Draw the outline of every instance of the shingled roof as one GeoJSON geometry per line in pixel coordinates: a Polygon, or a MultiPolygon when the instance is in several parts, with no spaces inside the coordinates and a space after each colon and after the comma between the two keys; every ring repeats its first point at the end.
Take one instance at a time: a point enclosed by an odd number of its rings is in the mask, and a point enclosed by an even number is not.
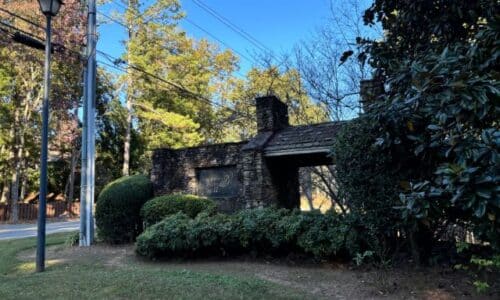
{"type": "Polygon", "coordinates": [[[295,126],[290,126],[275,132],[273,136],[269,139],[264,148],[264,154],[267,156],[278,156],[304,154],[315,153],[326,153],[330,151],[333,146],[335,136],[338,131],[344,122],[328,122],[316,124],[295,126]]]}

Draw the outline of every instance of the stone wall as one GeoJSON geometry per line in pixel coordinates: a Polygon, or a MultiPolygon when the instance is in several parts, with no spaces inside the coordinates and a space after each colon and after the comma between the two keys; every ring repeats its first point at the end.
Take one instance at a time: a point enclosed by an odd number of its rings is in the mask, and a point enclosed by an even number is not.
{"type": "Polygon", "coordinates": [[[378,79],[371,79],[367,80],[360,80],[360,95],[362,107],[365,113],[370,109],[370,105],[374,103],[377,99],[379,97],[384,94],[384,84],[382,80],[378,79]]]}
{"type": "MultiPolygon", "coordinates": [[[[153,167],[151,173],[151,179],[154,185],[154,191],[155,195],[160,195],[174,193],[187,193],[208,196],[216,200],[221,211],[234,211],[239,209],[245,207],[242,195],[242,168],[240,163],[241,157],[241,148],[246,143],[228,143],[224,144],[220,144],[175,150],[169,149],[158,149],[153,152],[153,167]],[[207,186],[200,187],[200,182],[207,183],[206,177],[201,181],[199,177],[201,173],[218,175],[218,173],[227,174],[227,171],[231,171],[231,177],[234,169],[235,178],[230,178],[231,182],[230,190],[223,191],[222,195],[216,191],[213,193],[207,192],[207,186]]],[[[209,184],[211,178],[207,178],[209,184]]],[[[216,177],[215,180],[223,180],[216,177]]]]}
{"type": "Polygon", "coordinates": [[[246,142],[220,144],[175,150],[165,149],[155,150],[153,156],[153,167],[151,174],[155,195],[175,193],[188,193],[206,196],[216,200],[221,211],[231,212],[244,208],[259,208],[274,205],[289,208],[300,208],[299,185],[299,167],[302,166],[332,163],[327,154],[339,125],[333,122],[313,125],[289,126],[287,106],[274,96],[256,98],[256,116],[258,132],[256,136],[246,142]],[[267,151],[270,144],[273,151],[267,151]]]}
{"type": "Polygon", "coordinates": [[[256,98],[256,106],[257,128],[258,132],[271,131],[275,131],[289,126],[288,109],[287,105],[274,96],[268,96],[256,98]]]}

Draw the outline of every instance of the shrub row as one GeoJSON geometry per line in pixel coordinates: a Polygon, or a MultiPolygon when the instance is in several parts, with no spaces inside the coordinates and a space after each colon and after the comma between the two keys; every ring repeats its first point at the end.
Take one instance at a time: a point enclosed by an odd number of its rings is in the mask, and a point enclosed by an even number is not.
{"type": "Polygon", "coordinates": [[[216,206],[212,200],[192,195],[175,194],[171,195],[161,196],[150,200],[144,204],[141,210],[141,216],[145,226],[150,226],[159,222],[166,216],[181,212],[192,218],[196,217],[199,213],[204,212],[211,214],[215,212],[216,206]]]}
{"type": "Polygon", "coordinates": [[[212,215],[203,212],[193,219],[182,213],[175,214],[167,217],[160,222],[148,228],[137,238],[136,251],[139,255],[151,258],[159,258],[219,256],[246,254],[281,256],[293,253],[301,253],[317,258],[327,258],[346,252],[347,246],[356,236],[346,223],[342,221],[341,217],[334,213],[323,214],[314,212],[304,213],[282,209],[268,208],[242,211],[234,215],[224,215],[220,214],[212,215]]]}

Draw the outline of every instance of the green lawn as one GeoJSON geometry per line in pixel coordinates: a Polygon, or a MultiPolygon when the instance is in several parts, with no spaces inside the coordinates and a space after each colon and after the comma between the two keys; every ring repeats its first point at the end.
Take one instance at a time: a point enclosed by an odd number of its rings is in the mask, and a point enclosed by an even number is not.
{"type": "MultiPolygon", "coordinates": [[[[33,260],[20,260],[19,255],[35,248],[35,238],[24,239],[0,242],[0,299],[57,299],[104,298],[149,299],[153,298],[196,299],[297,299],[308,298],[306,295],[289,287],[285,287],[251,276],[244,276],[236,274],[225,274],[220,272],[184,270],[177,268],[171,268],[167,265],[148,263],[132,260],[124,264],[114,265],[107,265],[97,258],[93,259],[86,258],[58,260],[56,251],[52,258],[48,259],[48,267],[44,273],[35,273],[33,260]]],[[[55,248],[63,249],[69,246],[63,245],[69,234],[56,234],[48,237],[47,241],[49,245],[60,245],[55,248]]]]}

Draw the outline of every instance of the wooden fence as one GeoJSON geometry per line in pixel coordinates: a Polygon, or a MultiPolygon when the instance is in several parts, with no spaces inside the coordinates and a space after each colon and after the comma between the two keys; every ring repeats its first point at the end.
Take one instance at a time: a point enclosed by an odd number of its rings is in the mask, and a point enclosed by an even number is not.
{"type": "MultiPolygon", "coordinates": [[[[75,217],[79,216],[79,211],[80,207],[79,203],[69,203],[61,201],[47,203],[47,218],[62,217],[64,216],[69,217],[75,217]]],[[[32,204],[20,203],[18,213],[20,221],[25,220],[36,220],[38,213],[38,204],[32,204]]],[[[10,221],[11,211],[11,205],[7,204],[0,204],[0,222],[10,221]]]]}

